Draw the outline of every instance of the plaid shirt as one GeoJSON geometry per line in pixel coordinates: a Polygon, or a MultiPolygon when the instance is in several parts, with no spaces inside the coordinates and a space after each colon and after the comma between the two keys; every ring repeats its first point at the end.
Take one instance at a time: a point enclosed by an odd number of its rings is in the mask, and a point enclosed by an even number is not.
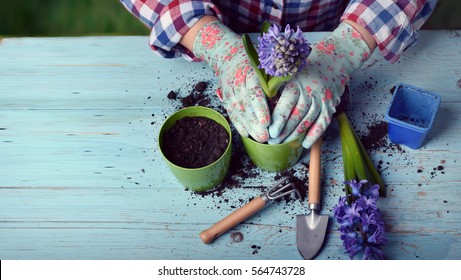
{"type": "Polygon", "coordinates": [[[236,32],[240,33],[249,32],[259,32],[260,25],[265,19],[285,27],[286,23],[292,26],[298,26],[304,31],[330,31],[337,27],[340,21],[346,19],[356,22],[366,28],[372,35],[385,59],[393,62],[397,61],[401,53],[416,42],[419,37],[417,32],[435,8],[437,0],[353,0],[349,1],[321,0],[299,1],[286,0],[260,1],[243,0],[239,1],[181,0],[120,0],[125,7],[151,29],[150,44],[153,50],[162,56],[168,58],[183,56],[190,60],[194,59],[193,54],[178,44],[184,34],[204,15],[214,15],[236,32]]]}

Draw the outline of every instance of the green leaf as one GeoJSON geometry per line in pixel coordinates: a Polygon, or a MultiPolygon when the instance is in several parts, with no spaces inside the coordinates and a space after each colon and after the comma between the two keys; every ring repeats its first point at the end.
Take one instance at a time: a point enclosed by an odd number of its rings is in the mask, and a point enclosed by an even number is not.
{"type": "MultiPolygon", "coordinates": [[[[344,182],[347,182],[353,180],[351,179],[356,179],[356,176],[353,163],[347,146],[345,143],[344,136],[344,132],[340,131],[341,136],[342,154],[343,161],[344,177],[344,182]]],[[[345,191],[346,195],[352,194],[351,193],[351,189],[349,185],[345,184],[344,183],[345,189],[345,191]]]]}
{"type": "Polygon", "coordinates": [[[257,68],[260,64],[259,58],[256,49],[255,49],[250,37],[246,34],[245,33],[242,37],[243,44],[246,52],[249,59],[249,61],[257,75],[260,81],[263,90],[266,94],[267,95],[269,91],[267,82],[268,76],[263,69],[257,68]]]}
{"type": "Polygon", "coordinates": [[[291,80],[292,78],[292,76],[288,76],[281,76],[271,77],[268,82],[268,88],[269,92],[267,97],[272,98],[276,95],[279,88],[282,84],[291,80]]]}
{"type": "Polygon", "coordinates": [[[364,147],[351,125],[346,114],[343,112],[336,117],[339,123],[343,153],[343,163],[345,167],[345,177],[346,181],[353,179],[361,180],[365,179],[374,184],[378,184],[380,187],[379,191],[381,196],[385,196],[384,182],[368,155],[364,147]],[[354,170],[352,174],[350,170],[352,164],[354,170]]]}
{"type": "Polygon", "coordinates": [[[258,67],[260,63],[258,55],[256,50],[250,37],[246,34],[245,33],[242,37],[243,44],[248,57],[251,64],[255,70],[260,70],[264,71],[263,69],[259,69],[258,67]]]}
{"type": "Polygon", "coordinates": [[[268,21],[264,21],[261,26],[261,27],[260,31],[261,37],[265,32],[266,34],[271,26],[270,22],[268,21]]]}
{"type": "Polygon", "coordinates": [[[358,145],[356,136],[350,123],[345,113],[341,113],[337,117],[340,122],[340,129],[343,133],[344,137],[344,142],[348,149],[350,157],[353,159],[354,169],[358,180],[364,180],[368,179],[366,169],[362,160],[362,156],[358,145]]]}
{"type": "Polygon", "coordinates": [[[356,134],[354,135],[356,136],[360,151],[362,155],[362,158],[365,162],[367,168],[374,184],[378,184],[380,186],[379,191],[380,196],[385,197],[386,195],[385,189],[385,185],[383,180],[379,173],[376,169],[373,163],[369,157],[364,146],[363,145],[356,134]]]}

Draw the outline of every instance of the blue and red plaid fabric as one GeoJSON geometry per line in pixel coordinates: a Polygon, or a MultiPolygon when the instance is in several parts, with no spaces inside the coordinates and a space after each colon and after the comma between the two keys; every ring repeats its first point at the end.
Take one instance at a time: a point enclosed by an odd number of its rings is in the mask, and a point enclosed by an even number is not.
{"type": "Polygon", "coordinates": [[[387,60],[395,63],[403,51],[414,44],[418,39],[417,31],[427,19],[435,7],[437,0],[356,0],[347,1],[327,0],[294,1],[290,0],[257,1],[245,0],[236,1],[184,0],[120,0],[129,11],[151,29],[149,42],[153,50],[162,56],[168,58],[177,57],[181,55],[190,60],[194,59],[193,54],[178,44],[184,34],[204,15],[214,15],[236,32],[240,33],[249,32],[258,32],[262,22],[268,20],[283,26],[289,24],[293,27],[298,26],[304,31],[330,31],[337,27],[340,21],[346,19],[356,22],[364,27],[372,34],[380,51],[387,60]]]}

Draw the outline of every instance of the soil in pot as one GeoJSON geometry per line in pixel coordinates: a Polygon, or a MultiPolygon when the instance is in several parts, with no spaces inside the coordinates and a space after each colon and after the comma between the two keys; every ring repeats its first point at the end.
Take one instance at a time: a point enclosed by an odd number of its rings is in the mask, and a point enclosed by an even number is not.
{"type": "Polygon", "coordinates": [[[185,168],[200,168],[208,165],[219,159],[225,151],[230,141],[229,136],[225,128],[214,120],[204,117],[196,116],[198,117],[186,117],[177,121],[171,128],[165,131],[162,148],[166,158],[176,165],[185,168]]]}

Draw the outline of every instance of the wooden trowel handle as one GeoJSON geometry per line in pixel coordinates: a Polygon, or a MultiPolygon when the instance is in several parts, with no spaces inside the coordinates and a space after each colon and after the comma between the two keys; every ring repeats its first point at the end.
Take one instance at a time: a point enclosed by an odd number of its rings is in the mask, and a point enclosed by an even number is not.
{"type": "Polygon", "coordinates": [[[320,197],[321,193],[320,188],[321,164],[321,152],[322,140],[320,137],[311,147],[310,155],[309,172],[309,183],[308,200],[309,204],[320,204],[320,197]]]}
{"type": "Polygon", "coordinates": [[[253,215],[265,206],[266,202],[261,196],[259,196],[227,216],[209,228],[201,232],[199,236],[204,243],[207,244],[213,241],[217,237],[238,225],[240,223],[253,215]]]}

